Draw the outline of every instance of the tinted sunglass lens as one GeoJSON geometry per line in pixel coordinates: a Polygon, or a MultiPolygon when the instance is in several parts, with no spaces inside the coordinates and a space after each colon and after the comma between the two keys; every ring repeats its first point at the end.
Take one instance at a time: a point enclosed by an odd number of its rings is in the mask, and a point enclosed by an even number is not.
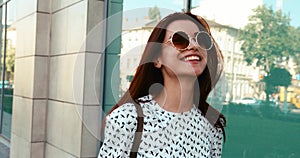
{"type": "Polygon", "coordinates": [[[172,41],[173,45],[178,49],[184,49],[188,47],[189,45],[189,38],[187,34],[183,32],[179,31],[181,32],[177,32],[173,34],[172,41]]]}
{"type": "Polygon", "coordinates": [[[197,41],[200,47],[206,50],[207,50],[211,49],[212,45],[212,41],[210,36],[205,32],[199,32],[197,35],[197,41]]]}

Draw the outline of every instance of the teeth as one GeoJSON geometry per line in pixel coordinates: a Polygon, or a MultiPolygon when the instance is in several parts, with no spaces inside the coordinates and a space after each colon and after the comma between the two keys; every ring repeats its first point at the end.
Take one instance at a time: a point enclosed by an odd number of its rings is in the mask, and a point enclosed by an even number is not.
{"type": "Polygon", "coordinates": [[[189,57],[185,57],[185,61],[197,60],[200,61],[200,57],[198,56],[187,56],[189,57]]]}

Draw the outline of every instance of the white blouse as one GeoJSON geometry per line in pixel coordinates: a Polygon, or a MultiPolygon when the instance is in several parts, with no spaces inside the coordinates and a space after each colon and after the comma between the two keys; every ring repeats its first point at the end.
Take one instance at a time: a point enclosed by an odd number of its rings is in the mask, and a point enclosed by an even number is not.
{"type": "MultiPolygon", "coordinates": [[[[144,116],[144,127],[142,137],[142,141],[139,148],[137,157],[142,158],[152,158],[156,157],[165,158],[169,157],[180,158],[217,158],[221,157],[222,150],[223,136],[222,130],[214,128],[202,114],[200,110],[195,106],[189,111],[181,113],[177,113],[169,112],[160,107],[152,97],[151,94],[138,99],[142,102],[140,104],[143,110],[144,116]]],[[[129,157],[130,152],[132,145],[134,136],[137,126],[137,114],[135,106],[131,103],[126,103],[116,109],[106,117],[106,121],[104,137],[105,138],[102,146],[99,152],[98,158],[107,157],[129,157]]]]}

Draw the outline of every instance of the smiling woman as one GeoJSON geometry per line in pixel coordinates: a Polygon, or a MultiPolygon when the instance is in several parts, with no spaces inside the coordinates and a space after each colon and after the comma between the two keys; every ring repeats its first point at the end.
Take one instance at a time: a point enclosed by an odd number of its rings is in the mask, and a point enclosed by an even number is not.
{"type": "Polygon", "coordinates": [[[99,153],[99,157],[203,157],[221,157],[223,140],[225,135],[225,117],[210,105],[206,101],[210,92],[217,82],[223,69],[223,58],[222,54],[210,32],[209,26],[203,18],[189,13],[174,13],[161,20],[154,28],[150,36],[144,51],[139,65],[127,92],[122,97],[119,102],[115,105],[106,117],[105,126],[104,141],[99,153]]]}

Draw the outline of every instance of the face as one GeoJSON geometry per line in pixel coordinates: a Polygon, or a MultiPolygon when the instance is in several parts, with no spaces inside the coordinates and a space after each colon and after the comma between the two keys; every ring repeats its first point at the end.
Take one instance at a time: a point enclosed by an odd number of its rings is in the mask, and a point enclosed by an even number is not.
{"type": "MultiPolygon", "coordinates": [[[[168,25],[162,48],[162,52],[157,61],[161,64],[161,69],[164,74],[171,76],[181,77],[182,76],[188,76],[193,77],[201,75],[206,66],[207,62],[207,50],[203,49],[198,45],[195,37],[195,33],[200,32],[205,30],[200,30],[195,23],[189,20],[176,20],[168,25]],[[190,43],[186,49],[179,49],[175,47],[176,43],[172,44],[169,39],[174,33],[180,31],[185,32],[190,38],[190,43]]],[[[200,40],[197,42],[201,44],[200,40]]]]}

